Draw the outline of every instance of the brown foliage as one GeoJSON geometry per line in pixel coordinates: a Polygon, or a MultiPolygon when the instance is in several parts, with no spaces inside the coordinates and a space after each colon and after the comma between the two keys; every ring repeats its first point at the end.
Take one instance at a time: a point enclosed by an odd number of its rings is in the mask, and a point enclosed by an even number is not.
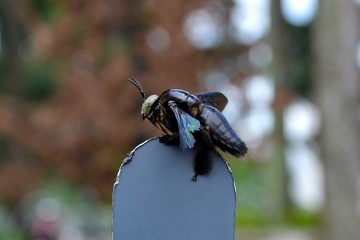
{"type": "MultiPolygon", "coordinates": [[[[124,154],[145,138],[160,134],[148,123],[143,123],[139,115],[141,99],[136,89],[126,81],[126,76],[136,76],[147,93],[160,92],[167,88],[182,88],[191,91],[200,90],[196,80],[200,72],[213,66],[222,56],[223,52],[209,51],[196,51],[187,41],[183,31],[183,20],[190,11],[204,5],[203,1],[152,1],[78,0],[57,3],[61,15],[49,23],[42,19],[29,0],[18,6],[20,20],[27,30],[32,43],[31,47],[32,61],[50,61],[55,63],[60,73],[57,92],[50,100],[36,105],[9,98],[2,98],[0,105],[0,130],[2,134],[31,152],[44,163],[29,167],[20,166],[17,161],[8,163],[6,167],[0,169],[0,191],[14,199],[19,198],[7,184],[15,171],[24,176],[19,179],[29,186],[33,186],[47,171],[56,170],[65,178],[95,186],[105,198],[110,198],[116,173],[124,154]],[[169,48],[165,52],[158,53],[151,50],[146,43],[146,33],[152,26],[160,26],[167,30],[171,40],[169,48]]],[[[28,187],[20,187],[16,184],[19,195],[27,191],[28,187]]]]}

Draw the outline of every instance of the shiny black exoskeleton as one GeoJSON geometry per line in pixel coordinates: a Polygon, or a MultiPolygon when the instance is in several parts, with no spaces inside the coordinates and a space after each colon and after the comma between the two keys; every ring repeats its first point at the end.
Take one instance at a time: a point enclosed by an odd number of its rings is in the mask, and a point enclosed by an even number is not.
{"type": "Polygon", "coordinates": [[[195,174],[192,179],[196,181],[198,175],[206,175],[212,170],[212,161],[209,152],[214,150],[215,145],[224,151],[228,152],[236,157],[244,156],[247,152],[246,144],[239,138],[221,112],[225,107],[228,101],[226,97],[220,92],[207,92],[196,94],[192,94],[186,91],[178,89],[169,89],[160,94],[160,96],[152,95],[145,99],[145,95],[139,83],[133,78],[127,79],[138,88],[143,98],[143,103],[141,112],[143,119],[148,119],[158,128],[162,130],[166,135],[160,137],[160,142],[166,144],[179,145],[183,149],[190,149],[196,146],[197,152],[194,163],[194,168],[195,174]]]}

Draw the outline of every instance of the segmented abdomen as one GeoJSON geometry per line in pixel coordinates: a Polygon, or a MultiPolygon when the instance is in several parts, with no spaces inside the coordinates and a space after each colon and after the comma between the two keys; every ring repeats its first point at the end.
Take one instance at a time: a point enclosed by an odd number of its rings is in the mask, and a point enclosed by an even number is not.
{"type": "Polygon", "coordinates": [[[226,151],[235,156],[238,157],[245,155],[247,151],[247,148],[244,142],[239,138],[230,125],[226,119],[219,110],[211,106],[204,104],[201,112],[199,116],[200,122],[204,125],[209,126],[210,130],[210,134],[215,144],[224,151],[226,151]]]}

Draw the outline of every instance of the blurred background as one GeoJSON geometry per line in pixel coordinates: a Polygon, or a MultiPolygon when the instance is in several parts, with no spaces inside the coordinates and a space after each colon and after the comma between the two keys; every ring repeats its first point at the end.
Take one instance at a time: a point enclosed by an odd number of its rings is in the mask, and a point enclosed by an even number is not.
{"type": "Polygon", "coordinates": [[[111,238],[111,201],[112,189],[119,166],[127,153],[144,140],[161,133],[148,122],[143,123],[140,114],[142,100],[137,90],[125,78],[131,76],[137,78],[148,95],[170,88],[179,88],[193,92],[216,90],[224,93],[230,99],[224,114],[233,127],[249,146],[250,153],[241,161],[224,154],[233,169],[237,188],[237,203],[236,238],[246,240],[342,240],[360,239],[360,182],[359,129],[360,1],[352,0],[335,1],[303,0],[205,0],[191,1],[171,0],[80,0],[64,1],[42,0],[0,0],[0,239],[59,239],[82,240],[111,238]]]}

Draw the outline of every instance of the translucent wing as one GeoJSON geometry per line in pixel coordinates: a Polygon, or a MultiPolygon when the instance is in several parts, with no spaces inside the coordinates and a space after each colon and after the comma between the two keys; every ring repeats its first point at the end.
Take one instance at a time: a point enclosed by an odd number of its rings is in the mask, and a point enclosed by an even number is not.
{"type": "Polygon", "coordinates": [[[193,94],[197,97],[205,104],[212,106],[216,108],[220,111],[223,111],[228,102],[228,100],[226,97],[226,96],[219,92],[201,92],[203,93],[193,94]]]}
{"type": "Polygon", "coordinates": [[[173,101],[169,101],[168,105],[169,105],[170,109],[173,111],[177,121],[178,125],[180,141],[180,147],[183,149],[191,149],[194,145],[196,140],[192,134],[192,132],[196,131],[200,129],[200,122],[189,114],[177,107],[176,103],[173,101]]]}

